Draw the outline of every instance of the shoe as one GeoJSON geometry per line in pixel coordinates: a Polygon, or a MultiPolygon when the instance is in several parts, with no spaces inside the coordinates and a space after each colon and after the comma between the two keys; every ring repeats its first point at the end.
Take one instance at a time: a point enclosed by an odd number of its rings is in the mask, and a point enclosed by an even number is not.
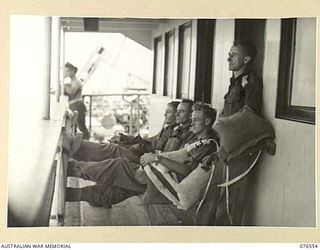
{"type": "Polygon", "coordinates": [[[83,133],[81,132],[77,132],[72,141],[71,148],[70,147],[70,152],[71,156],[72,156],[79,150],[82,143],[83,137],[83,133]]]}
{"type": "Polygon", "coordinates": [[[72,109],[71,111],[68,107],[65,111],[65,114],[66,118],[71,119],[73,115],[72,109]]]}
{"type": "Polygon", "coordinates": [[[104,207],[102,205],[94,203],[89,203],[90,206],[95,207],[104,207]]]}
{"type": "Polygon", "coordinates": [[[72,177],[76,177],[80,178],[81,176],[81,170],[79,166],[76,165],[77,161],[70,159],[68,163],[67,172],[67,176],[72,177]]]}
{"type": "Polygon", "coordinates": [[[64,130],[62,134],[62,140],[61,145],[63,149],[63,152],[69,154],[71,149],[71,146],[73,142],[73,136],[71,132],[67,130],[64,130]]]}
{"type": "Polygon", "coordinates": [[[73,126],[77,125],[78,113],[78,111],[73,111],[73,114],[71,118],[70,117],[71,122],[71,126],[73,126]]]}
{"type": "Polygon", "coordinates": [[[76,202],[81,201],[81,189],[79,188],[72,188],[68,187],[66,188],[66,192],[65,201],[68,202],[76,202]]]}

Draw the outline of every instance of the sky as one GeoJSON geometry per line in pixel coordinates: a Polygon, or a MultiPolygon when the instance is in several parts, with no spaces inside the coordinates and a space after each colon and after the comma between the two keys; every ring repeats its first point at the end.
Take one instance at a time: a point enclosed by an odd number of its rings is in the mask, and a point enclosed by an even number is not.
{"type": "Polygon", "coordinates": [[[148,88],[149,90],[151,89],[153,56],[152,51],[120,33],[115,33],[67,32],[65,39],[65,61],[73,64],[79,68],[79,74],[91,56],[97,49],[100,45],[105,48],[105,52],[101,62],[86,84],[83,90],[84,93],[98,93],[102,94],[113,93],[121,93],[125,87],[133,82],[148,88]]]}

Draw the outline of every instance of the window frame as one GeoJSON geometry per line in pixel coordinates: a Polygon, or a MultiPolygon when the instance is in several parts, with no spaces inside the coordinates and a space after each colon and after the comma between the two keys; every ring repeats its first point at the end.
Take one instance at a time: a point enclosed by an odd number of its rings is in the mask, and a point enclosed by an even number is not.
{"type": "MultiPolygon", "coordinates": [[[[173,95],[174,82],[172,82],[171,90],[168,89],[168,78],[167,73],[168,75],[169,59],[169,41],[171,37],[173,40],[173,45],[175,48],[175,29],[172,29],[172,30],[165,33],[165,50],[164,69],[164,75],[163,96],[165,96],[172,97],[173,95]]],[[[173,47],[172,55],[174,61],[174,54],[175,50],[173,47]]]]}
{"type": "Polygon", "coordinates": [[[280,54],[279,62],[278,83],[277,98],[276,113],[275,117],[281,119],[305,123],[310,124],[315,124],[315,107],[303,106],[292,105],[291,102],[292,96],[294,67],[295,53],[296,38],[296,34],[297,18],[290,18],[288,19],[281,19],[281,31],[280,54]]]}
{"type": "MultiPolygon", "coordinates": [[[[157,80],[157,71],[162,69],[162,65],[157,65],[158,57],[162,57],[162,53],[159,53],[158,48],[158,43],[161,43],[162,41],[162,37],[161,35],[159,36],[154,38],[154,57],[153,66],[154,64],[153,71],[153,77],[152,90],[152,94],[157,94],[159,95],[161,91],[158,94],[157,91],[157,85],[162,83],[158,83],[157,80]]],[[[162,72],[159,73],[162,74],[162,72]]]]}
{"type": "MultiPolygon", "coordinates": [[[[179,99],[183,98],[182,97],[182,92],[181,94],[182,88],[182,69],[183,63],[184,35],[184,31],[189,28],[190,28],[190,34],[192,34],[192,20],[189,21],[179,26],[179,39],[178,44],[179,42],[178,51],[178,62],[177,79],[176,98],[179,99]]],[[[188,97],[186,98],[190,98],[189,94],[190,80],[190,71],[191,61],[191,57],[190,55],[189,62],[189,73],[188,92],[188,97]]],[[[190,53],[191,55],[191,50],[192,44],[190,44],[190,53]]],[[[192,37],[190,37],[190,41],[192,42],[192,37]]]]}

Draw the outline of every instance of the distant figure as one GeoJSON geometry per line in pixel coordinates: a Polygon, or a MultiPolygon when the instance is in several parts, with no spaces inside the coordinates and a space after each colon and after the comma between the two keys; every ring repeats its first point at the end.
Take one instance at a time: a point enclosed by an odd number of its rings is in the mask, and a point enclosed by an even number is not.
{"type": "Polygon", "coordinates": [[[71,81],[71,82],[64,85],[64,92],[69,98],[69,108],[73,111],[78,111],[77,124],[78,129],[83,133],[83,138],[85,139],[89,139],[90,135],[90,133],[87,128],[85,124],[85,120],[86,108],[84,103],[82,99],[82,87],[81,82],[77,79],[75,75],[78,69],[78,68],[71,64],[67,62],[65,65],[64,72],[64,78],[70,77],[71,81]]]}

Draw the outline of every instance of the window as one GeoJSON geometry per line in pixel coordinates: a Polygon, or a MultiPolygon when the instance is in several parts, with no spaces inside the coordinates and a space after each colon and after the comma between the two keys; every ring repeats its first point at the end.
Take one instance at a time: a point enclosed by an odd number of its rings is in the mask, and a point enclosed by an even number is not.
{"type": "Polygon", "coordinates": [[[215,20],[211,19],[199,19],[197,23],[197,50],[196,73],[195,95],[194,99],[197,101],[201,101],[207,103],[211,103],[212,85],[213,46],[214,34],[215,24],[215,20]]]}
{"type": "Polygon", "coordinates": [[[189,94],[190,74],[190,70],[191,48],[191,36],[192,32],[191,25],[191,21],[189,21],[179,27],[179,41],[178,64],[178,71],[177,94],[177,98],[189,98],[189,94]]]}
{"type": "Polygon", "coordinates": [[[291,19],[283,19],[281,22],[281,33],[280,56],[279,73],[276,114],[276,118],[284,119],[313,124],[315,124],[315,85],[316,51],[316,18],[301,18],[295,19],[291,19]]]}
{"type": "Polygon", "coordinates": [[[163,45],[162,38],[161,36],[154,39],[154,67],[153,80],[153,84],[152,93],[155,94],[160,94],[160,91],[163,78],[162,71],[162,57],[163,45]]]}
{"type": "Polygon", "coordinates": [[[173,79],[174,59],[174,30],[171,31],[166,33],[165,36],[165,64],[164,75],[165,73],[164,80],[164,90],[163,95],[166,96],[172,97],[173,89],[173,83],[174,79],[173,79]]]}

